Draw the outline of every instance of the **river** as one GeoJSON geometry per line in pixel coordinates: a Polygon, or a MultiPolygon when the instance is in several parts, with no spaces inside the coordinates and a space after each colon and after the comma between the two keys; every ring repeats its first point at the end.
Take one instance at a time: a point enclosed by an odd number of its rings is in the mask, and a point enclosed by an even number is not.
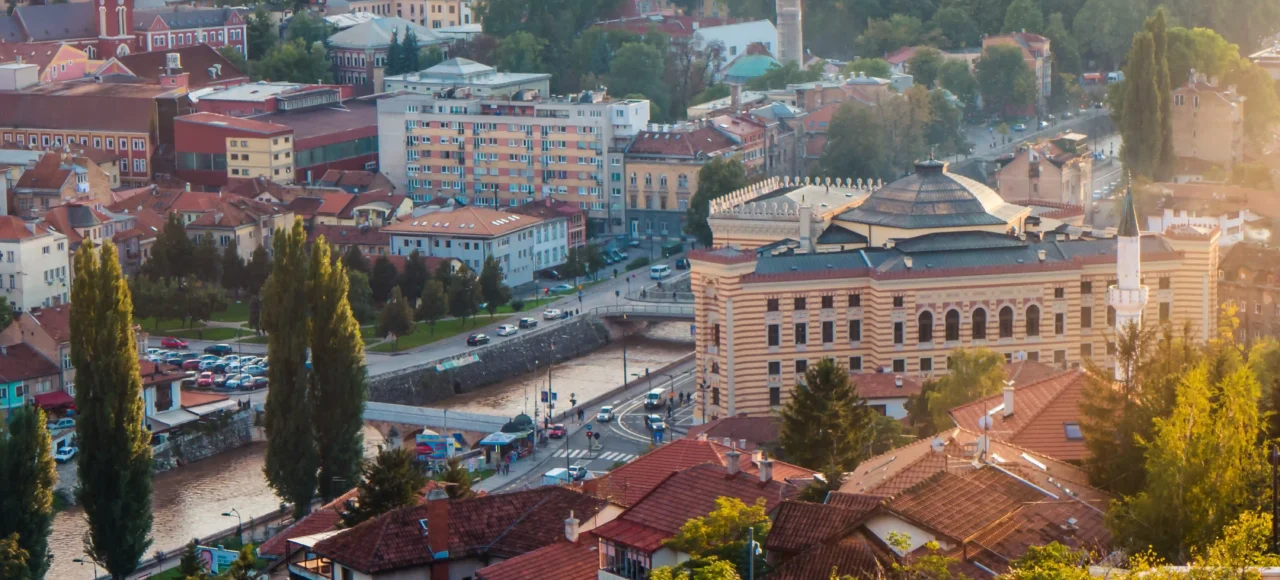
{"type": "MultiPolygon", "coordinates": [[[[234,526],[237,518],[220,515],[234,508],[247,520],[279,508],[280,501],[268,486],[262,471],[266,444],[256,443],[157,475],[154,481],[153,506],[153,544],[147,558],[156,550],[174,551],[193,538],[212,534],[234,526]]],[[[584,356],[556,365],[552,370],[552,383],[563,404],[568,404],[568,393],[574,393],[580,401],[594,397],[616,387],[622,380],[622,342],[617,342],[584,356]]],[[[530,373],[442,402],[439,406],[444,408],[510,416],[527,411],[531,414],[538,390],[546,385],[546,371],[544,367],[536,374],[530,373]]],[[[646,368],[655,370],[691,352],[693,348],[688,323],[667,322],[652,325],[645,332],[626,338],[627,372],[643,374],[646,368]]],[[[76,558],[84,558],[82,539],[88,528],[82,509],[72,508],[55,516],[50,545],[55,558],[47,577],[60,580],[92,578],[93,567],[72,562],[76,558]]]]}

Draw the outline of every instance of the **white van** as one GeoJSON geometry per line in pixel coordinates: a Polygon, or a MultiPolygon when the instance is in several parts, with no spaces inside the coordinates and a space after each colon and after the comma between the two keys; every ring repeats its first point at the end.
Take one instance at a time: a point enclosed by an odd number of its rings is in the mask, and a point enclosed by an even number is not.
{"type": "Polygon", "coordinates": [[[664,265],[657,265],[650,268],[650,275],[651,279],[659,280],[671,275],[671,270],[670,266],[664,265]]]}
{"type": "Polygon", "coordinates": [[[645,409],[655,409],[663,406],[664,400],[665,390],[661,388],[655,388],[648,392],[646,397],[645,404],[645,409]]]}

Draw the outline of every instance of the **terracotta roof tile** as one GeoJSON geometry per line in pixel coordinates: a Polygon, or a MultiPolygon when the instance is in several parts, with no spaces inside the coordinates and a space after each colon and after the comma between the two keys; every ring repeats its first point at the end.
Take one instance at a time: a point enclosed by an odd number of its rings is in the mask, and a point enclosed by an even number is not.
{"type": "Polygon", "coordinates": [[[183,408],[194,407],[226,400],[230,397],[223,395],[212,393],[195,392],[195,391],[182,390],[180,403],[183,408]]]}
{"type": "Polygon", "coordinates": [[[695,158],[698,153],[711,154],[732,149],[736,145],[731,139],[713,127],[706,126],[690,131],[664,133],[648,131],[641,131],[627,148],[627,155],[635,155],[695,158]]]}
{"type": "Polygon", "coordinates": [[[281,125],[258,121],[251,119],[234,117],[206,112],[199,112],[175,118],[174,122],[218,127],[232,129],[243,132],[257,134],[265,136],[291,134],[294,129],[281,125]]]}
{"type": "Polygon", "coordinates": [[[26,188],[35,189],[60,189],[67,181],[72,171],[70,166],[63,163],[61,154],[55,153],[47,153],[41,157],[33,167],[23,172],[14,188],[22,189],[26,188]]]}
{"type": "MultiPolygon", "coordinates": [[[[985,486],[974,477],[964,477],[947,473],[938,473],[916,487],[906,492],[887,505],[890,509],[949,537],[961,540],[967,539],[987,526],[1001,519],[1021,506],[1019,499],[1006,494],[994,488],[985,486]]],[[[1043,499],[1042,495],[1033,493],[1023,501],[1043,499]]],[[[992,472],[995,470],[987,469],[980,471],[992,472]]]]}
{"type": "Polygon", "coordinates": [[[196,90],[211,85],[242,84],[249,81],[248,77],[236,68],[234,64],[208,44],[201,43],[195,45],[166,50],[147,52],[139,52],[115,58],[138,78],[158,83],[166,62],[166,54],[179,53],[183,72],[189,73],[188,86],[189,90],[196,90]],[[209,69],[215,65],[220,65],[221,72],[215,76],[210,74],[209,69]]]}
{"type": "Polygon", "coordinates": [[[447,234],[458,236],[492,237],[502,235],[534,225],[544,220],[533,216],[524,216],[483,208],[467,206],[436,212],[391,224],[383,228],[383,232],[407,234],[447,234]]]}
{"type": "Polygon", "coordinates": [[[832,506],[857,511],[868,511],[884,502],[884,498],[880,496],[833,491],[828,494],[824,504],[832,506]]]}
{"type": "Polygon", "coordinates": [[[29,310],[28,313],[50,337],[54,341],[59,344],[70,343],[70,304],[56,306],[29,310]]]}
{"type": "Polygon", "coordinates": [[[721,441],[726,438],[736,443],[746,440],[746,450],[750,451],[778,440],[778,426],[772,417],[762,416],[742,416],[740,417],[728,417],[691,427],[686,435],[686,439],[695,439],[704,434],[712,441],[721,441]]]}
{"type": "Polygon", "coordinates": [[[9,241],[26,239],[49,233],[48,227],[40,224],[30,224],[15,216],[0,216],[0,241],[9,241]],[[27,228],[30,225],[31,229],[27,228]]]}
{"type": "Polygon", "coordinates": [[[308,235],[308,243],[314,243],[322,234],[330,245],[338,244],[343,245],[349,244],[379,246],[390,246],[390,235],[372,227],[362,226],[327,225],[318,224],[313,226],[308,235]]]}
{"type": "Polygon", "coordinates": [[[814,545],[843,537],[855,526],[861,523],[879,504],[878,502],[865,509],[849,509],[832,505],[811,503],[798,501],[785,501],[779,507],[773,519],[773,523],[764,547],[770,551],[794,554],[805,550],[814,545]]]}
{"type": "Polygon", "coordinates": [[[831,542],[816,545],[787,560],[770,574],[769,578],[777,580],[811,580],[831,577],[876,578],[883,577],[884,573],[895,559],[894,554],[887,549],[877,540],[862,532],[855,532],[847,536],[831,542]]]}
{"type": "Polygon", "coordinates": [[[162,368],[159,364],[143,359],[139,360],[140,370],[140,375],[143,381],[144,386],[165,384],[182,379],[186,376],[184,372],[178,371],[169,371],[162,368]]]}
{"type": "Polygon", "coordinates": [[[288,541],[295,538],[333,530],[341,520],[342,505],[349,499],[354,499],[358,493],[357,487],[352,489],[304,517],[262,543],[258,548],[258,554],[265,557],[282,558],[288,555],[288,541]]]}
{"type": "Polygon", "coordinates": [[[950,415],[957,426],[974,431],[980,431],[979,420],[984,416],[991,416],[992,422],[989,432],[994,439],[1006,441],[1061,461],[1082,461],[1089,456],[1083,438],[1069,439],[1066,428],[1067,424],[1080,425],[1079,405],[1090,376],[1083,371],[1073,370],[1059,373],[1049,378],[1014,388],[1014,414],[1006,415],[1003,411],[1003,393],[951,409],[950,415]]]}
{"type": "MultiPolygon", "coordinates": [[[[21,92],[0,92],[0,126],[38,129],[60,129],[82,131],[109,131],[148,134],[151,130],[153,121],[159,117],[155,95],[47,94],[28,90],[21,92]]],[[[159,94],[165,91],[152,91],[159,94]]]]}
{"type": "Polygon", "coordinates": [[[1005,364],[1003,368],[1004,379],[1015,381],[1015,385],[1025,385],[1035,382],[1060,374],[1063,370],[1041,362],[1028,360],[1005,364]]]}
{"type": "Polygon", "coordinates": [[[551,578],[559,580],[596,580],[599,568],[599,551],[597,538],[590,534],[582,534],[577,542],[561,541],[539,549],[486,567],[476,571],[476,580],[545,580],[551,578]]]}
{"type": "Polygon", "coordinates": [[[892,398],[901,398],[920,394],[922,386],[920,382],[912,378],[890,373],[860,373],[849,376],[856,386],[858,393],[862,398],[866,400],[892,398]],[[901,386],[897,381],[901,378],[901,386]]]}
{"type": "Polygon", "coordinates": [[[26,343],[18,343],[4,347],[4,353],[0,355],[0,381],[7,383],[18,382],[28,379],[60,375],[61,371],[57,366],[38,351],[26,343]]]}

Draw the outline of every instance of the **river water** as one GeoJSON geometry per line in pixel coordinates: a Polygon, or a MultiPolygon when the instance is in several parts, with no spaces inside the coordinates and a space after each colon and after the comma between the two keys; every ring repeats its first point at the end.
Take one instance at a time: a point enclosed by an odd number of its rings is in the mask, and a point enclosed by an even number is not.
{"type": "MultiPolygon", "coordinates": [[[[280,501],[268,486],[262,471],[266,444],[257,443],[157,475],[154,482],[153,505],[152,550],[174,551],[194,537],[203,537],[236,525],[236,518],[220,515],[235,508],[245,520],[279,509],[280,501]]],[[[622,380],[622,342],[616,342],[585,356],[558,364],[552,370],[552,385],[564,405],[568,405],[568,395],[573,392],[581,402],[616,387],[622,380]]],[[[442,408],[508,416],[532,411],[540,389],[546,388],[546,367],[441,403],[442,408]]],[[[688,323],[667,322],[652,325],[645,332],[626,338],[627,373],[643,375],[646,368],[655,370],[691,352],[693,345],[688,323]]],[[[82,509],[74,508],[57,514],[50,543],[55,559],[47,577],[51,579],[92,579],[93,567],[72,562],[76,558],[84,558],[82,539],[88,528],[82,509]]]]}

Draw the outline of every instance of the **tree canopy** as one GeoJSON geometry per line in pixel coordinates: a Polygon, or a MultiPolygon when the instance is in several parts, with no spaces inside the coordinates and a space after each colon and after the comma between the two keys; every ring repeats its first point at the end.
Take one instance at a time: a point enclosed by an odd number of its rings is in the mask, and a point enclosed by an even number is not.
{"type": "Polygon", "coordinates": [[[710,210],[710,201],[747,185],[745,168],[740,160],[729,157],[716,157],[701,167],[698,176],[698,187],[690,203],[686,213],[686,232],[694,237],[705,247],[712,245],[712,232],[707,222],[710,210]]]}

